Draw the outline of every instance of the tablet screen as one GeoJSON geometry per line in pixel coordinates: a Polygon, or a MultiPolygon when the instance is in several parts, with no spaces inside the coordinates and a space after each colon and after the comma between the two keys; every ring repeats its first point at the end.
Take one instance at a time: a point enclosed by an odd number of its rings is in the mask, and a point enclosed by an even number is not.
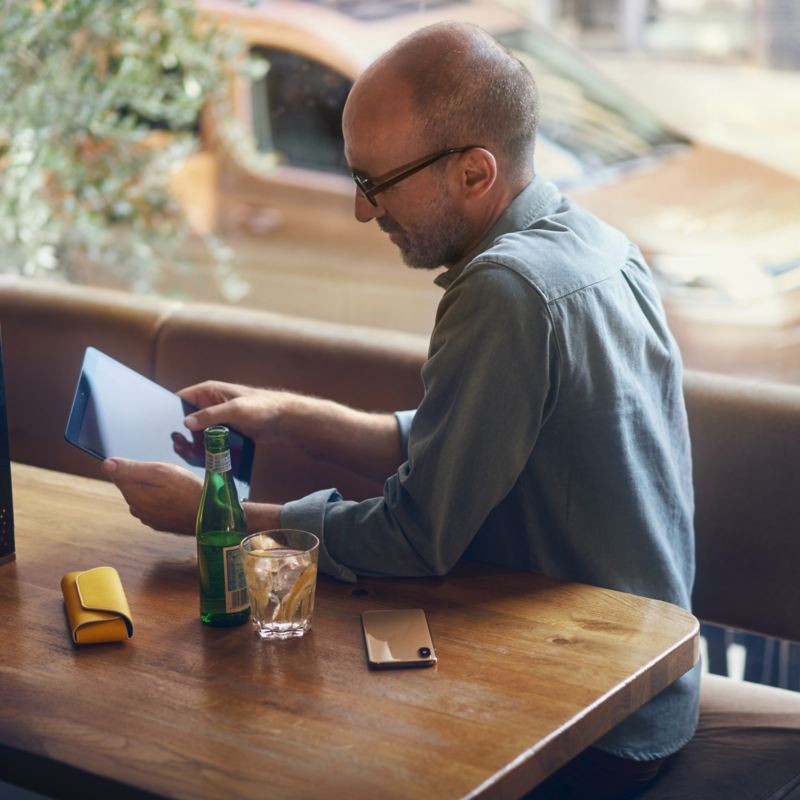
{"type": "MultiPolygon", "coordinates": [[[[119,457],[142,461],[174,463],[184,467],[203,477],[205,473],[205,458],[202,432],[190,432],[183,423],[185,416],[196,408],[168,390],[94,348],[89,347],[86,352],[65,434],[66,440],[98,458],[119,457]]],[[[232,429],[230,434],[232,465],[240,501],[248,497],[254,447],[253,440],[232,429]]]]}

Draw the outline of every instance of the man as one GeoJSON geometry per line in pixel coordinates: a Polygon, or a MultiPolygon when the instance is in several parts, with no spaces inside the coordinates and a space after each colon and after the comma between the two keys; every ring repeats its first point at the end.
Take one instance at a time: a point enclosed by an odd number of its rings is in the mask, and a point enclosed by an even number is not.
{"type": "MultiPolygon", "coordinates": [[[[349,503],[329,488],[281,507],[252,503],[246,505],[249,528],[300,527],[321,535],[321,569],[348,581],[357,574],[414,576],[446,573],[462,556],[529,569],[556,577],[619,589],[688,606],[694,570],[690,455],[679,357],[648,270],[638,251],[624,236],[571,203],[532,169],[538,107],[535,86],[527,70],[479,28],[450,22],[418,31],[381,58],[355,83],[346,105],[343,123],[346,153],[356,181],[355,214],[360,221],[376,220],[413,268],[448,267],[435,281],[444,289],[423,371],[424,397],[416,412],[371,415],[318,399],[212,382],[185,389],[182,396],[203,408],[186,420],[193,430],[224,420],[265,444],[284,437],[323,460],[336,460],[360,474],[385,479],[383,497],[349,503]]],[[[684,677],[605,736],[557,778],[562,797],[568,785],[604,786],[611,796],[644,783],[693,734],[697,711],[697,671],[684,677]]],[[[200,486],[180,469],[112,460],[105,465],[138,517],[158,529],[192,532],[200,486]]]]}

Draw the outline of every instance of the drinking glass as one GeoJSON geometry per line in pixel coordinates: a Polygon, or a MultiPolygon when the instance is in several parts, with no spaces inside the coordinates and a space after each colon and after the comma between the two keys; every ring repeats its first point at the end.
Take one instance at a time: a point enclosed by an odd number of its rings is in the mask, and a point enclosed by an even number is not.
{"type": "Polygon", "coordinates": [[[284,639],[303,636],[310,628],[314,606],[319,546],[319,539],[312,533],[300,530],[278,529],[254,533],[242,539],[240,546],[242,552],[251,610],[251,619],[258,635],[263,639],[284,639]]]}

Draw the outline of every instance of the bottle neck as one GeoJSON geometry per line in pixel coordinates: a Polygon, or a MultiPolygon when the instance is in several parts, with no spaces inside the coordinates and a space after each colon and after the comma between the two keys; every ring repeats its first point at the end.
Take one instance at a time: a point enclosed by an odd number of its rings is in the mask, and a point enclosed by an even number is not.
{"type": "Polygon", "coordinates": [[[231,470],[231,457],[230,450],[228,449],[221,452],[212,452],[206,449],[206,460],[205,467],[207,472],[224,473],[231,470]]]}
{"type": "Polygon", "coordinates": [[[212,426],[205,430],[204,438],[206,458],[206,471],[218,473],[228,472],[231,468],[231,461],[229,437],[229,430],[224,426],[212,426]]]}

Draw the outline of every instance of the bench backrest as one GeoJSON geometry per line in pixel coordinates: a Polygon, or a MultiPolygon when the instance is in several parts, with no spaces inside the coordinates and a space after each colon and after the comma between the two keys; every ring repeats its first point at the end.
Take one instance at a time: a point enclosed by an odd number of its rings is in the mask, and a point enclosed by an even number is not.
{"type": "Polygon", "coordinates": [[[151,373],[157,331],[162,319],[175,305],[165,301],[119,292],[20,279],[13,276],[0,276],[0,325],[4,341],[10,443],[12,460],[76,474],[99,477],[99,462],[65,442],[64,432],[84,351],[91,344],[146,375],[151,373]]]}
{"type": "Polygon", "coordinates": [[[784,638],[800,641],[800,387],[765,383],[699,373],[687,373],[685,391],[692,441],[696,512],[695,516],[697,571],[693,602],[695,614],[702,619],[784,638]]]}

